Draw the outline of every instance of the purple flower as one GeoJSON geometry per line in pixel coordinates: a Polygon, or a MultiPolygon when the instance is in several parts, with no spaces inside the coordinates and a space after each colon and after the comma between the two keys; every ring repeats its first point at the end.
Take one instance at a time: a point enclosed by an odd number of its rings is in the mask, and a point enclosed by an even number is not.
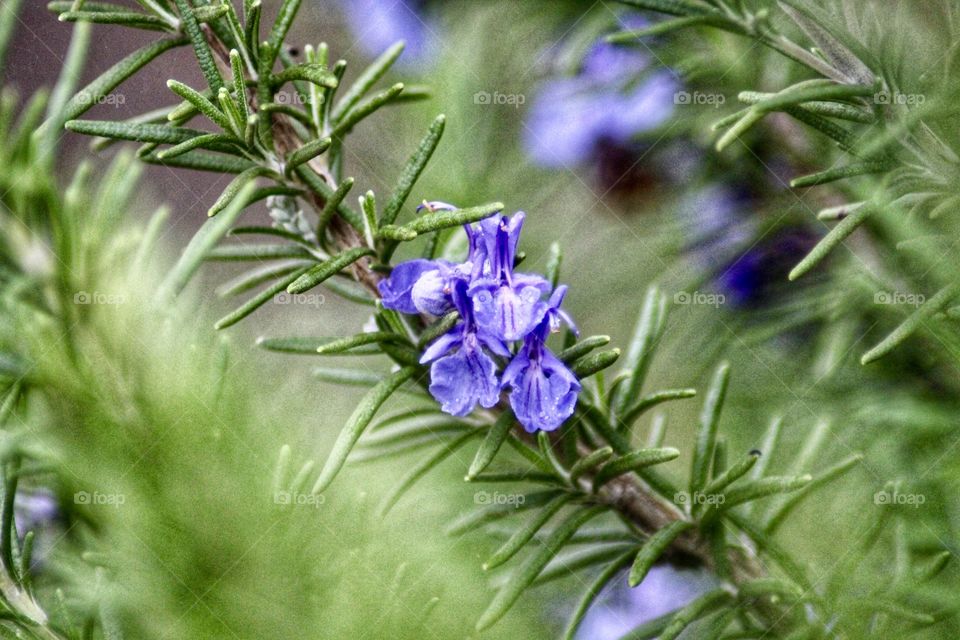
{"type": "Polygon", "coordinates": [[[605,149],[638,147],[634,141],[637,135],[655,128],[665,122],[673,113],[675,95],[680,85],[671,72],[665,70],[651,71],[651,60],[644,52],[599,41],[589,50],[577,75],[547,81],[533,102],[525,133],[525,146],[538,164],[553,168],[566,168],[594,161],[605,149]]]}
{"type": "Polygon", "coordinates": [[[816,236],[802,227],[790,226],[765,232],[748,213],[754,208],[753,196],[748,188],[720,185],[711,185],[697,192],[681,210],[684,217],[691,230],[686,251],[712,279],[721,292],[729,297],[733,304],[740,307],[761,306],[772,298],[777,287],[786,282],[789,271],[816,243],[816,236]]]}
{"type": "MultiPolygon", "coordinates": [[[[560,309],[567,287],[559,286],[545,302],[542,298],[550,289],[550,284],[542,275],[515,273],[513,268],[524,217],[522,211],[509,218],[499,214],[465,227],[469,242],[468,259],[460,265],[443,260],[413,260],[397,265],[389,277],[379,285],[383,306],[405,313],[439,316],[456,309],[460,321],[449,331],[432,342],[422,354],[421,363],[431,363],[429,390],[447,414],[467,416],[478,404],[489,409],[499,402],[502,389],[511,388],[510,402],[519,421],[530,432],[556,429],[572,414],[581,386],[573,372],[546,348],[547,337],[565,322],[576,332],[570,317],[560,309]],[[498,379],[498,357],[510,361],[498,379]],[[507,344],[524,340],[515,352],[507,344]]],[[[421,207],[432,211],[457,208],[443,202],[425,202],[421,207]]]]}
{"type": "Polygon", "coordinates": [[[433,59],[433,52],[439,47],[434,33],[435,21],[430,18],[425,11],[427,3],[422,0],[402,0],[387,2],[380,0],[341,0],[341,5],[347,22],[357,38],[357,43],[369,56],[377,56],[400,39],[406,42],[405,52],[397,62],[401,65],[421,65],[433,59]]]}
{"type": "Polygon", "coordinates": [[[581,386],[574,373],[546,347],[545,342],[550,332],[558,330],[560,320],[568,320],[568,316],[559,308],[566,291],[566,286],[559,286],[548,303],[541,305],[540,321],[535,330],[528,334],[521,349],[504,371],[502,385],[512,387],[510,402],[515,415],[528,432],[556,430],[573,413],[581,386]]]}
{"type": "Polygon", "coordinates": [[[703,570],[677,570],[667,565],[653,567],[643,582],[633,589],[628,586],[625,573],[610,583],[601,593],[585,617],[576,636],[577,640],[615,640],[623,637],[640,625],[676,610],[699,596],[716,587],[716,581],[703,570]]]}
{"type": "Polygon", "coordinates": [[[467,293],[467,283],[463,280],[456,280],[452,293],[452,298],[461,318],[455,327],[432,343],[425,351],[421,359],[422,364],[435,360],[431,366],[431,383],[428,390],[441,404],[442,410],[456,416],[467,416],[475,407],[477,403],[486,408],[492,407],[499,401],[500,387],[496,374],[496,364],[484,350],[484,346],[496,355],[507,357],[511,354],[502,342],[476,325],[467,293]]]}
{"type": "Polygon", "coordinates": [[[549,284],[542,276],[513,273],[513,268],[519,236],[525,215],[519,211],[511,218],[500,215],[483,220],[480,224],[480,241],[484,245],[486,258],[489,268],[489,276],[475,279],[468,291],[473,298],[474,311],[478,324],[506,341],[519,340],[533,329],[541,295],[549,289],[549,284]]]}

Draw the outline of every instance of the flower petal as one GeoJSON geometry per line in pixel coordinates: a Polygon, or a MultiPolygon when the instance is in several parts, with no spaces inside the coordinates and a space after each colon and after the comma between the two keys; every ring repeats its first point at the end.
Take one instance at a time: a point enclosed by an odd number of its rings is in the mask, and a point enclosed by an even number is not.
{"type": "Polygon", "coordinates": [[[439,337],[430,344],[421,356],[420,363],[423,364],[436,359],[446,354],[455,347],[459,346],[463,339],[463,323],[458,323],[453,329],[439,337]]]}
{"type": "Polygon", "coordinates": [[[434,362],[431,368],[431,383],[429,387],[430,392],[441,405],[442,411],[457,416],[467,416],[478,403],[487,408],[494,406],[499,401],[499,385],[495,373],[495,365],[492,359],[478,348],[465,347],[454,354],[446,356],[434,362]]]}
{"type": "Polygon", "coordinates": [[[448,280],[438,268],[423,273],[413,286],[411,292],[411,297],[415,308],[421,312],[437,316],[442,316],[453,308],[451,293],[448,280]]]}
{"type": "MultiPolygon", "coordinates": [[[[512,387],[510,402],[516,416],[528,432],[534,432],[538,430],[551,431],[557,429],[572,415],[581,386],[574,374],[545,347],[539,345],[539,357],[534,360],[525,355],[516,366],[512,361],[504,373],[504,382],[512,387]]],[[[527,345],[521,354],[527,352],[530,345],[527,345]]]]}
{"type": "Polygon", "coordinates": [[[425,272],[437,269],[439,265],[434,261],[418,259],[401,263],[395,267],[388,278],[380,282],[378,286],[384,306],[387,308],[410,314],[419,313],[411,298],[411,291],[416,282],[425,272]]]}

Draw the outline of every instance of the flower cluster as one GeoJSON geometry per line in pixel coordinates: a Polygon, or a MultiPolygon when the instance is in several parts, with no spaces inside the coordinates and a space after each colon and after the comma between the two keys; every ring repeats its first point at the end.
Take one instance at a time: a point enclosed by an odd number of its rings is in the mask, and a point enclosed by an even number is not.
{"type": "MultiPolygon", "coordinates": [[[[389,277],[379,284],[384,306],[404,313],[440,316],[454,310],[460,315],[456,325],[429,345],[420,362],[432,362],[430,391],[446,412],[460,417],[469,414],[478,404],[489,409],[499,402],[501,390],[511,389],[510,403],[517,418],[529,432],[557,429],[573,412],[581,385],[573,372],[550,351],[545,344],[550,333],[558,330],[563,321],[576,331],[571,319],[560,307],[567,288],[562,285],[551,291],[551,284],[540,275],[514,272],[514,262],[524,215],[521,211],[510,217],[498,214],[465,228],[470,243],[467,261],[458,264],[443,260],[414,259],[397,265],[389,277]],[[497,370],[500,363],[506,363],[498,379],[497,370]]],[[[456,208],[444,203],[426,203],[431,210],[456,208]]]]}
{"type": "MultiPolygon", "coordinates": [[[[537,163],[548,168],[569,168],[590,162],[610,160],[607,156],[624,156],[626,164],[614,172],[614,182],[622,177],[626,168],[636,163],[645,150],[636,141],[638,134],[652,130],[666,122],[674,112],[676,92],[681,88],[675,73],[664,69],[656,70],[649,54],[637,49],[614,45],[600,40],[587,51],[575,75],[555,77],[545,82],[532,104],[525,132],[525,147],[537,163]]],[[[622,26],[632,28],[649,26],[646,21],[632,17],[622,19],[622,26]]]]}

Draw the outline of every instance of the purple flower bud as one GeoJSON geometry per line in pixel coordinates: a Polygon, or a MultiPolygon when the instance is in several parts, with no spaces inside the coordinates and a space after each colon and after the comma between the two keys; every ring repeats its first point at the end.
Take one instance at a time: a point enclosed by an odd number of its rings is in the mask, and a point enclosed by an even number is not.
{"type": "Polygon", "coordinates": [[[412,289],[421,276],[426,272],[437,269],[436,261],[418,259],[401,263],[394,268],[389,277],[378,284],[378,288],[384,305],[387,308],[414,315],[418,310],[412,298],[412,289]]]}

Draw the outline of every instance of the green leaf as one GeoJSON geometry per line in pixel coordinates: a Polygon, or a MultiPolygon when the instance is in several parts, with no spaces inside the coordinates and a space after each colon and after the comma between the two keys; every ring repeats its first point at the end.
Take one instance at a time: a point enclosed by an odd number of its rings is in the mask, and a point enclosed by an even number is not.
{"type": "MultiPolygon", "coordinates": [[[[236,138],[246,140],[247,138],[245,131],[248,125],[247,118],[241,114],[240,108],[226,87],[221,87],[217,93],[217,97],[221,110],[227,117],[230,124],[229,131],[233,133],[236,138]]],[[[251,143],[254,138],[251,136],[251,143]]]]}
{"type": "Polygon", "coordinates": [[[262,9],[262,4],[260,0],[256,0],[248,5],[245,4],[244,44],[251,57],[255,60],[260,56],[260,36],[259,38],[262,9]]]}
{"type": "Polygon", "coordinates": [[[926,301],[892,332],[878,344],[862,356],[861,363],[865,365],[882,357],[894,349],[906,340],[922,326],[924,322],[947,306],[960,292],[960,285],[952,284],[943,288],[932,297],[926,301]]]}
{"type": "Polygon", "coordinates": [[[304,273],[308,268],[301,268],[288,275],[281,278],[276,282],[254,296],[232,312],[223,317],[215,323],[214,328],[220,330],[230,327],[251,314],[279,294],[283,292],[290,283],[304,273]]]}
{"type": "Polygon", "coordinates": [[[348,337],[337,339],[321,345],[316,348],[316,353],[322,355],[337,354],[350,351],[359,346],[378,344],[385,342],[407,343],[408,341],[402,336],[395,333],[382,331],[378,332],[373,332],[363,333],[348,337]]]}
{"type": "MultiPolygon", "coordinates": [[[[276,176],[271,170],[258,166],[253,166],[240,174],[230,182],[215,202],[210,208],[207,213],[208,217],[213,217],[222,211],[235,200],[248,184],[254,185],[257,178],[265,176],[276,176]]],[[[248,196],[253,196],[256,190],[252,189],[245,191],[248,196]]],[[[244,207],[248,206],[250,202],[243,202],[244,207]]]]}
{"type": "Polygon", "coordinates": [[[271,80],[275,88],[279,87],[288,82],[305,81],[323,87],[332,89],[337,87],[338,83],[337,77],[326,68],[325,65],[304,63],[291,66],[286,68],[279,73],[274,75],[271,80]]]}
{"type": "Polygon", "coordinates": [[[331,138],[341,139],[358,123],[394,99],[403,91],[404,87],[403,83],[398,83],[377,94],[359,105],[352,111],[345,116],[342,121],[337,124],[330,133],[331,138]]]}
{"type": "Polygon", "coordinates": [[[165,160],[179,156],[196,149],[205,149],[221,151],[233,151],[239,154],[241,148],[232,136],[221,134],[203,134],[196,136],[174,146],[157,153],[156,157],[162,160],[165,160]]]}
{"type": "MultiPolygon", "coordinates": [[[[306,165],[302,165],[294,171],[307,187],[321,195],[328,204],[336,196],[340,198],[337,202],[336,212],[352,226],[362,233],[363,225],[362,216],[357,212],[353,210],[342,201],[346,193],[340,194],[335,192],[328,184],[306,165]]],[[[338,188],[338,192],[349,180],[352,187],[352,178],[348,178],[338,188]]]]}
{"type": "Polygon", "coordinates": [[[332,140],[328,137],[316,139],[306,143],[294,151],[287,157],[284,170],[286,175],[290,176],[295,168],[309,161],[318,156],[328,149],[332,145],[332,140]]]}
{"type": "Polygon", "coordinates": [[[563,260],[563,256],[562,249],[559,243],[555,241],[550,244],[549,251],[549,255],[545,271],[545,275],[554,290],[559,285],[560,272],[563,260]]]}
{"type": "Polygon", "coordinates": [[[842,476],[848,471],[854,468],[862,459],[861,455],[855,454],[828,469],[816,477],[808,484],[792,494],[771,516],[764,529],[769,535],[773,535],[794,509],[803,499],[818,488],[823,486],[842,476]]]}
{"type": "Polygon", "coordinates": [[[573,484],[583,475],[592,471],[597,467],[603,464],[613,456],[613,449],[608,446],[593,451],[580,459],[570,468],[570,480],[573,484]]]}
{"type": "Polygon", "coordinates": [[[936,623],[936,618],[926,613],[916,611],[905,606],[896,601],[882,597],[873,597],[868,599],[860,599],[854,604],[859,608],[872,612],[882,612],[890,615],[896,620],[923,625],[930,625],[936,623]]]}
{"type": "Polygon", "coordinates": [[[621,416],[640,393],[652,358],[654,347],[661,332],[664,314],[665,298],[655,286],[651,286],[647,290],[643,305],[627,352],[622,371],[628,376],[623,384],[619,387],[614,395],[613,404],[614,413],[621,416]]]}
{"type": "Polygon", "coordinates": [[[919,583],[923,583],[932,579],[939,575],[952,558],[953,554],[949,551],[945,551],[936,555],[931,559],[922,565],[915,567],[913,574],[913,580],[919,583]]]}
{"type": "Polygon", "coordinates": [[[200,266],[207,255],[226,233],[243,211],[246,197],[252,193],[254,188],[252,184],[246,186],[238,197],[221,215],[208,220],[197,232],[184,250],[176,264],[164,279],[161,286],[162,298],[175,296],[184,288],[190,279],[200,266]]]}
{"type": "Polygon", "coordinates": [[[764,117],[765,113],[761,111],[752,108],[745,111],[745,114],[730,127],[716,142],[715,147],[718,152],[722,151],[750,129],[764,117]]]}
{"type": "Polygon", "coordinates": [[[344,277],[342,278],[332,278],[327,280],[324,285],[331,292],[346,300],[359,304],[370,306],[375,306],[376,302],[370,291],[364,288],[351,279],[344,277]]]}
{"type": "Polygon", "coordinates": [[[174,0],[180,15],[181,24],[192,44],[202,72],[212,92],[216,93],[223,85],[223,81],[215,61],[213,54],[190,4],[188,0],[174,0]]]}
{"type": "Polygon", "coordinates": [[[46,120],[42,126],[40,135],[44,138],[44,146],[49,154],[55,148],[60,138],[65,120],[63,113],[67,103],[76,90],[82,76],[87,56],[92,28],[88,25],[81,24],[74,28],[66,58],[62,66],[56,83],[47,106],[46,120]]]}
{"type": "Polygon", "coordinates": [[[344,94],[333,109],[330,115],[331,120],[335,123],[340,121],[343,116],[353,108],[379,79],[386,73],[403,51],[405,46],[404,42],[400,41],[392,45],[366,68],[344,94]]]}
{"type": "Polygon", "coordinates": [[[790,602],[797,602],[803,599],[805,595],[804,590],[794,583],[774,578],[758,578],[742,582],[738,588],[738,597],[745,599],[753,599],[773,596],[785,599],[790,602]]]}
{"type": "Polygon", "coordinates": [[[634,554],[632,550],[623,554],[607,565],[587,588],[580,600],[564,632],[563,640],[574,640],[580,624],[596,598],[630,561],[634,554]]]}
{"type": "Polygon", "coordinates": [[[531,540],[544,525],[565,506],[578,497],[574,494],[562,494],[534,513],[519,527],[515,531],[507,541],[497,549],[494,553],[482,566],[485,571],[498,567],[510,559],[531,540]]]}
{"type": "Polygon", "coordinates": [[[659,21],[648,27],[634,30],[626,30],[606,36],[605,41],[614,44],[631,44],[642,38],[669,33],[692,26],[707,25],[723,25],[731,29],[742,31],[735,22],[731,21],[720,15],[713,15],[705,14],[659,21]]]}
{"type": "Polygon", "coordinates": [[[390,198],[385,206],[380,219],[380,226],[393,224],[414,186],[433,154],[443,134],[446,119],[444,115],[439,115],[431,125],[427,135],[422,139],[418,148],[408,160],[392,193],[390,198]]]}
{"type": "Polygon", "coordinates": [[[77,118],[102,100],[118,86],[164,52],[176,47],[186,44],[188,40],[184,38],[171,38],[157,41],[140,49],[118,62],[78,92],[67,104],[64,109],[63,116],[64,120],[72,120],[77,118]]]}
{"type": "Polygon", "coordinates": [[[449,443],[444,442],[435,454],[424,459],[420,463],[410,470],[406,476],[402,478],[396,488],[388,495],[380,509],[381,517],[387,515],[400,499],[416,482],[458,450],[470,439],[478,435],[474,429],[459,436],[449,443]]]}
{"type": "Polygon", "coordinates": [[[80,134],[140,142],[178,144],[199,136],[207,135],[203,131],[163,125],[151,124],[132,124],[108,121],[76,120],[71,120],[65,123],[65,127],[69,130],[80,134]]]}
{"type": "Polygon", "coordinates": [[[693,523],[685,520],[676,520],[668,525],[658,530],[646,540],[636,555],[629,574],[628,583],[631,587],[635,587],[641,583],[656,562],[676,539],[685,532],[693,528],[693,523]]]}
{"type": "Polygon", "coordinates": [[[221,128],[228,132],[232,131],[233,127],[229,118],[205,96],[201,93],[190,87],[178,81],[172,79],[167,81],[168,88],[179,96],[193,105],[196,109],[221,128]]]}
{"type": "Polygon", "coordinates": [[[891,163],[884,161],[864,161],[830,169],[790,180],[790,186],[795,188],[816,186],[855,176],[880,173],[887,171],[893,167],[891,163]]]}
{"type": "MultiPolygon", "coordinates": [[[[256,342],[257,345],[269,351],[283,353],[305,355],[318,355],[318,349],[337,340],[336,338],[322,337],[323,338],[307,337],[273,338],[259,337],[256,342]]],[[[357,348],[344,355],[364,354],[369,355],[382,353],[377,347],[373,346],[366,348],[357,348]]]]}
{"type": "Polygon", "coordinates": [[[740,484],[723,493],[723,500],[719,500],[716,505],[712,505],[705,510],[702,519],[704,523],[712,522],[718,514],[729,510],[738,505],[773,495],[793,492],[801,489],[812,481],[811,475],[793,476],[772,476],[740,484]]]}
{"type": "Polygon", "coordinates": [[[620,349],[615,348],[598,352],[583,357],[573,364],[571,368],[573,372],[578,378],[583,379],[601,371],[613,365],[620,356],[620,349]]]}
{"type": "Polygon", "coordinates": [[[363,398],[347,421],[336,441],[331,452],[311,492],[318,495],[328,487],[342,467],[352,449],[382,404],[404,383],[411,379],[419,370],[415,367],[404,367],[381,381],[363,398]]]}
{"type": "Polygon", "coordinates": [[[287,35],[300,6],[300,0],[283,0],[279,10],[268,40],[269,46],[266,56],[266,68],[272,68],[274,63],[287,35]]]}
{"type": "Polygon", "coordinates": [[[332,218],[339,210],[342,205],[345,198],[348,194],[354,184],[354,179],[349,177],[340,182],[336,190],[327,197],[323,208],[318,217],[317,232],[317,236],[322,238],[324,231],[332,218]]]}
{"type": "Polygon", "coordinates": [[[676,448],[640,449],[618,457],[606,463],[595,476],[593,482],[594,491],[611,480],[623,474],[666,462],[678,458],[680,453],[676,448]]]}
{"type": "Polygon", "coordinates": [[[729,367],[728,363],[722,363],[716,371],[710,387],[701,413],[698,427],[696,445],[693,458],[690,486],[690,494],[694,495],[706,485],[709,475],[709,467],[713,457],[719,420],[729,380],[729,367]]]}
{"type": "MultiPolygon", "coordinates": [[[[583,551],[566,554],[562,558],[558,557],[535,581],[533,586],[540,586],[556,580],[566,579],[580,571],[593,568],[599,565],[605,566],[610,562],[616,559],[626,550],[626,546],[622,544],[605,545],[588,548],[583,551]]],[[[586,537],[575,535],[571,540],[571,544],[578,543],[578,537],[586,537]]]]}
{"type": "Polygon", "coordinates": [[[761,457],[759,452],[751,452],[737,463],[716,476],[703,488],[703,493],[709,495],[718,493],[750,471],[761,457]]]}
{"type": "Polygon", "coordinates": [[[530,555],[497,594],[488,608],[478,621],[476,627],[477,631],[486,630],[503,617],[521,595],[533,582],[550,561],[582,525],[607,510],[605,506],[594,506],[576,511],[554,530],[538,549],[530,555]]]}
{"type": "Polygon", "coordinates": [[[151,217],[145,228],[130,267],[129,273],[134,277],[144,274],[150,259],[163,232],[170,213],[169,207],[161,206],[151,217]]]}
{"type": "Polygon", "coordinates": [[[833,68],[837,69],[848,81],[866,84],[872,83],[875,78],[869,67],[852,51],[837,39],[826,26],[815,14],[804,11],[799,3],[778,1],[780,7],[815,44],[821,56],[827,60],[833,68]]]}
{"type": "Polygon", "coordinates": [[[459,226],[487,218],[503,210],[503,203],[495,202],[486,205],[450,211],[436,211],[427,213],[400,227],[389,225],[381,227],[380,236],[395,239],[405,239],[401,235],[405,233],[421,234],[459,226]]]}
{"type": "Polygon", "coordinates": [[[378,225],[376,213],[375,194],[368,189],[367,193],[359,198],[359,203],[363,214],[364,226],[364,237],[369,247],[373,248],[376,244],[375,238],[378,232],[378,225]]]}
{"type": "Polygon", "coordinates": [[[286,275],[296,270],[310,265],[302,261],[295,262],[271,263],[257,267],[243,273],[218,287],[216,292],[219,297],[230,297],[249,290],[263,283],[286,275]]]}
{"type": "Polygon", "coordinates": [[[524,500],[515,504],[493,504],[480,509],[473,509],[463,516],[459,517],[445,528],[445,533],[450,536],[459,536],[490,523],[525,510],[535,509],[545,504],[561,493],[561,490],[552,489],[524,494],[524,500]]]}
{"type": "Polygon", "coordinates": [[[61,22],[85,22],[99,24],[121,25],[128,27],[159,31],[171,30],[170,25],[164,20],[156,16],[129,11],[67,11],[60,14],[58,18],[61,22]]]}
{"type": "Polygon", "coordinates": [[[507,438],[512,427],[515,423],[512,411],[506,409],[488,430],[486,435],[477,452],[470,466],[466,476],[466,481],[471,481],[488,467],[507,438]]]}
{"type": "Polygon", "coordinates": [[[629,425],[638,417],[647,410],[664,402],[695,397],[697,394],[696,389],[682,389],[666,390],[653,393],[638,399],[636,403],[625,411],[621,419],[625,424],[629,425]]]}
{"type": "Polygon", "coordinates": [[[22,0],[8,0],[0,4],[0,81],[4,80],[4,72],[6,68],[6,60],[12,35],[15,27],[18,23],[18,17],[22,0]]]}
{"type": "Polygon", "coordinates": [[[356,247],[345,251],[326,261],[316,265],[287,287],[288,292],[294,294],[303,293],[326,280],[363,257],[373,255],[373,251],[366,247],[356,247]]]}
{"type": "MultiPolygon", "coordinates": [[[[797,108],[812,114],[851,121],[866,124],[872,124],[875,120],[875,116],[867,110],[844,102],[826,101],[810,101],[799,104],[797,108]]],[[[745,91],[738,94],[738,99],[742,102],[749,104],[756,104],[772,98],[776,94],[750,91],[745,91]]]]}
{"type": "Polygon", "coordinates": [[[705,617],[730,603],[732,595],[724,589],[717,589],[698,598],[681,609],[673,617],[671,621],[659,636],[659,640],[676,640],[687,627],[698,619],[705,617]]]}
{"type": "MultiPolygon", "coordinates": [[[[229,53],[233,83],[233,91],[238,104],[242,110],[241,116],[243,121],[247,120],[251,114],[249,112],[247,100],[247,94],[242,56],[238,50],[232,49],[229,53]]],[[[226,8],[232,15],[232,5],[226,4],[220,6],[226,8]]]]}
{"type": "Polygon", "coordinates": [[[194,9],[194,14],[198,22],[202,24],[214,22],[224,17],[233,15],[232,5],[228,3],[217,5],[199,6],[194,9]]]}
{"type": "Polygon", "coordinates": [[[610,342],[610,336],[602,335],[598,336],[592,336],[581,340],[572,346],[562,351],[558,354],[558,358],[565,363],[570,363],[589,353],[595,349],[604,346],[610,342]]]}
{"type": "Polygon", "coordinates": [[[474,425],[446,414],[435,408],[430,407],[416,411],[408,411],[384,420],[373,426],[370,434],[364,437],[362,444],[368,447],[377,447],[401,443],[411,439],[427,436],[431,438],[434,443],[438,440],[437,436],[442,436],[453,430],[458,433],[468,430],[479,433],[483,430],[474,425]]]}
{"type": "Polygon", "coordinates": [[[620,0],[621,3],[644,9],[678,16],[701,15],[715,10],[688,0],[620,0]]]}
{"type": "MultiPolygon", "coordinates": [[[[802,107],[787,107],[782,110],[798,120],[818,130],[825,135],[836,141],[838,147],[852,154],[857,155],[854,149],[860,138],[847,129],[802,107]]],[[[863,152],[864,156],[870,155],[863,152]]]]}
{"type": "Polygon", "coordinates": [[[312,255],[300,246],[289,244],[232,244],[215,247],[207,256],[206,260],[225,261],[258,261],[283,258],[312,258],[312,255]]]}
{"type": "Polygon", "coordinates": [[[818,264],[835,248],[854,232],[857,227],[865,221],[870,215],[876,211],[875,207],[868,204],[856,209],[838,223],[794,268],[788,276],[791,281],[795,280],[805,274],[818,264]]]}
{"type": "Polygon", "coordinates": [[[158,154],[152,152],[140,156],[143,161],[150,164],[155,164],[172,167],[219,173],[239,174],[248,169],[255,166],[252,162],[240,158],[197,151],[191,151],[172,158],[160,158],[158,154]]]}

